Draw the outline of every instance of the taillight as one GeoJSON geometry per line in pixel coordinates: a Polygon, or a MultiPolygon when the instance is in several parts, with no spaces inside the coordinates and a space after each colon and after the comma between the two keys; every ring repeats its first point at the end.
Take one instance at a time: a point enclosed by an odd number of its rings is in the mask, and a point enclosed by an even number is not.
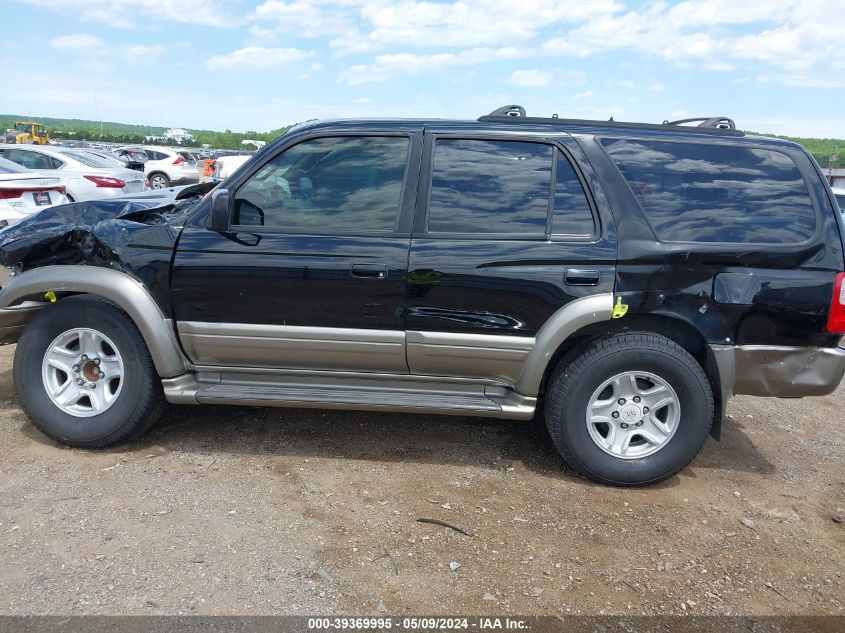
{"type": "Polygon", "coordinates": [[[102,176],[85,175],[84,178],[94,183],[97,187],[114,188],[124,188],[126,185],[125,181],[117,178],[102,176]]]}
{"type": "Polygon", "coordinates": [[[21,197],[25,193],[33,193],[47,191],[56,191],[63,195],[67,192],[65,186],[55,186],[51,187],[47,187],[20,188],[8,189],[0,189],[0,199],[16,199],[21,197]]]}
{"type": "Polygon", "coordinates": [[[845,334],[845,271],[837,274],[831,305],[827,327],[828,333],[845,334]]]}
{"type": "Polygon", "coordinates": [[[173,161],[173,165],[180,165],[185,162],[185,159],[180,155],[173,161]]]}

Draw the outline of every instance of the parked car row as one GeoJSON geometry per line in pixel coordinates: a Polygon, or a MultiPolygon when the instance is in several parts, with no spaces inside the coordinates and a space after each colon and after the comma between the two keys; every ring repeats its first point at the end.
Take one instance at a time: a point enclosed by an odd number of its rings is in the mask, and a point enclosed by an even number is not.
{"type": "Polygon", "coordinates": [[[200,178],[199,167],[195,155],[182,149],[154,146],[117,148],[113,149],[59,145],[34,145],[0,144],[0,157],[3,161],[3,181],[14,180],[13,185],[5,186],[0,198],[0,228],[17,222],[28,214],[57,204],[117,197],[121,195],[138,193],[146,189],[161,189],[177,185],[196,184],[200,178]],[[17,182],[22,179],[32,181],[26,187],[17,182]]]}
{"type": "Polygon", "coordinates": [[[45,176],[52,176],[60,179],[65,189],[69,201],[82,201],[113,197],[129,193],[136,193],[144,190],[145,186],[143,173],[125,168],[120,162],[96,155],[85,149],[50,146],[20,145],[0,144],[0,157],[45,176]]]}

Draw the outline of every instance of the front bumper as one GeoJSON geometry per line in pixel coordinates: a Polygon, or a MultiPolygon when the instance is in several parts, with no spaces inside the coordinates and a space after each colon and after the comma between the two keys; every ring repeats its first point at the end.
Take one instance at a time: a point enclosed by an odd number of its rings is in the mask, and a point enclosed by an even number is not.
{"type": "Polygon", "coordinates": [[[27,301],[22,304],[10,307],[0,308],[0,345],[16,343],[24,329],[34,315],[47,304],[27,301]]]}
{"type": "Polygon", "coordinates": [[[723,400],[732,395],[747,395],[791,398],[795,397],[828,395],[836,389],[845,374],[845,347],[828,348],[748,345],[744,346],[727,346],[715,345],[711,347],[719,371],[723,400]]]}

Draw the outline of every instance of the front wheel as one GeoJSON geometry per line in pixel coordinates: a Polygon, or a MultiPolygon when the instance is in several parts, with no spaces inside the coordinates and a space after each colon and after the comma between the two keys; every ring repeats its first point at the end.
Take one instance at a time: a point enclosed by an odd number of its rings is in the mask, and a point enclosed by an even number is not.
{"type": "Polygon", "coordinates": [[[160,416],[165,406],[161,384],[142,336],[128,315],[111,303],[91,297],[70,297],[44,309],[32,319],[19,340],[14,359],[14,382],[23,407],[34,423],[42,432],[59,442],[74,447],[105,447],[125,441],[150,427],[160,416]]]}
{"type": "Polygon", "coordinates": [[[684,349],[665,337],[648,333],[624,333],[589,342],[564,359],[550,380],[546,401],[546,421],[555,446],[572,467],[592,480],[613,485],[633,485],[653,483],[668,478],[681,470],[697,455],[707,438],[713,419],[713,396],[709,381],[698,362],[684,349]]]}

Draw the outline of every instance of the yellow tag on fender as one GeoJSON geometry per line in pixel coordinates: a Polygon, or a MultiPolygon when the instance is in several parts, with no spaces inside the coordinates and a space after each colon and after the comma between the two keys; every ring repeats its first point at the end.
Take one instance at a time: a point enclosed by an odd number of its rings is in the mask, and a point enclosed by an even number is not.
{"type": "Polygon", "coordinates": [[[615,319],[621,318],[626,315],[629,307],[627,304],[622,304],[621,297],[618,297],[612,311],[612,318],[615,319]]]}
{"type": "Polygon", "coordinates": [[[51,290],[45,293],[44,297],[52,303],[56,302],[57,298],[55,292],[51,290]]]}

